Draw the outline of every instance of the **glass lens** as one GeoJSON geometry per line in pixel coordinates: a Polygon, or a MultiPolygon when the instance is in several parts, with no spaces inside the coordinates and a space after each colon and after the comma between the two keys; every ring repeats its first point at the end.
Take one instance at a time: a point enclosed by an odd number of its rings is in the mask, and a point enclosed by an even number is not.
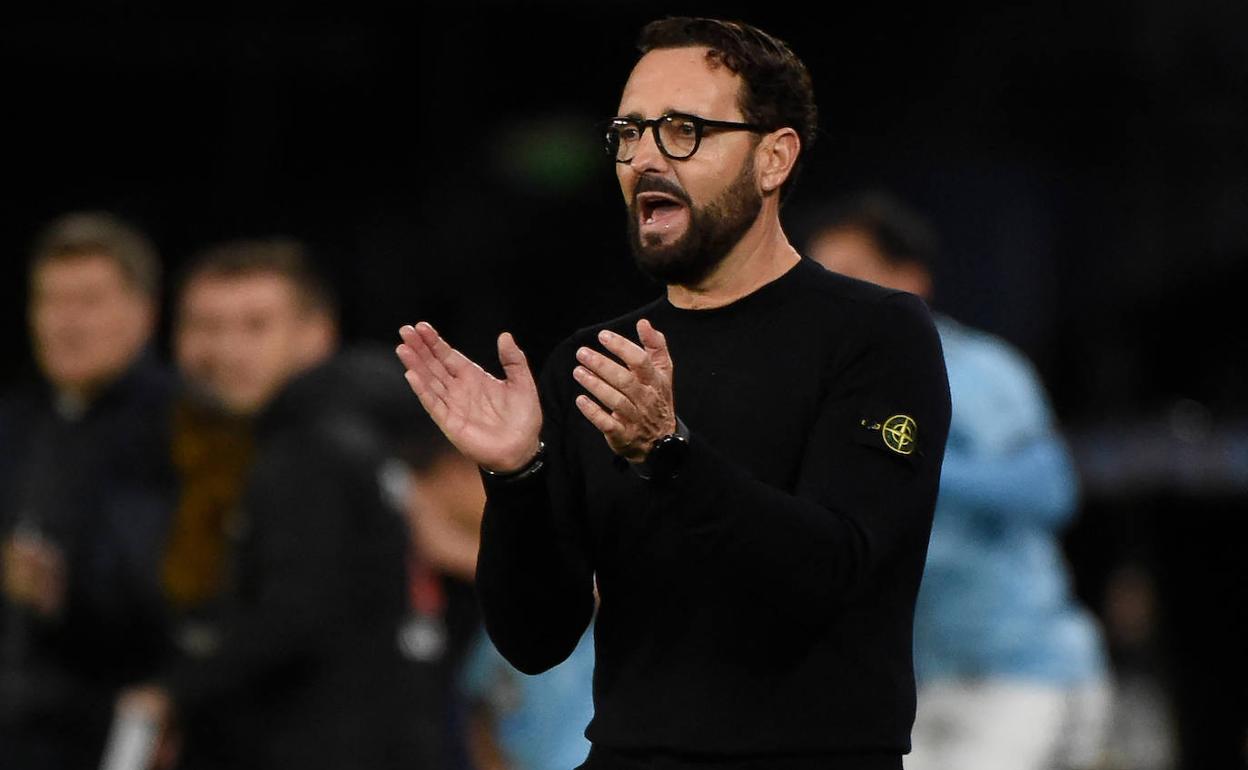
{"type": "Polygon", "coordinates": [[[641,129],[636,123],[627,120],[615,119],[609,125],[606,132],[606,145],[608,153],[619,161],[626,161],[632,158],[641,134],[641,129]]]}
{"type": "Polygon", "coordinates": [[[678,115],[665,117],[660,124],[661,137],[663,145],[669,155],[674,158],[684,158],[689,156],[694,152],[698,139],[698,126],[692,118],[678,115]]]}

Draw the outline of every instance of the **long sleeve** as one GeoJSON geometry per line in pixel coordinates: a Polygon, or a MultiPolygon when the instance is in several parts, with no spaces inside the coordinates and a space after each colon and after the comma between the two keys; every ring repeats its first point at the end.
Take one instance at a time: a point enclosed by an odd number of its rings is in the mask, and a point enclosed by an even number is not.
{"type": "Polygon", "coordinates": [[[1056,435],[1045,435],[1010,451],[991,456],[972,455],[951,446],[946,452],[941,480],[941,498],[961,508],[977,511],[982,515],[1017,522],[1029,522],[1053,529],[1069,521],[1075,510],[1077,499],[1077,482],[1073,463],[1063,442],[1056,435]]]}
{"type": "Polygon", "coordinates": [[[1069,521],[1077,505],[1078,483],[1072,459],[1061,437],[1043,384],[1030,362],[1004,340],[943,318],[938,324],[948,357],[954,413],[941,481],[940,510],[957,511],[978,518],[1055,529],[1069,521]]]}
{"type": "MultiPolygon", "coordinates": [[[[592,571],[585,536],[576,520],[580,485],[565,437],[562,413],[552,393],[558,366],[548,365],[541,379],[544,422],[542,434],[546,449],[546,464],[535,476],[515,481],[500,481],[483,474],[487,494],[475,585],[481,603],[486,629],[499,651],[520,670],[533,675],[557,665],[571,654],[592,618],[594,604],[592,571]]],[[[563,360],[557,353],[550,360],[563,360]]]]}
{"type": "Polygon", "coordinates": [[[698,440],[698,425],[690,424],[693,436],[688,470],[671,486],[668,508],[686,521],[688,537],[707,567],[721,572],[736,585],[767,598],[799,622],[819,624],[831,616],[810,609],[843,603],[862,591],[903,552],[911,553],[911,563],[920,565],[928,535],[949,419],[949,398],[939,339],[925,307],[912,295],[897,294],[877,304],[878,316],[871,326],[875,330],[825,400],[808,436],[800,473],[791,493],[761,482],[723,456],[716,448],[698,440]],[[917,426],[917,449],[910,455],[889,449],[880,430],[887,419],[897,414],[911,417],[917,426]]]}

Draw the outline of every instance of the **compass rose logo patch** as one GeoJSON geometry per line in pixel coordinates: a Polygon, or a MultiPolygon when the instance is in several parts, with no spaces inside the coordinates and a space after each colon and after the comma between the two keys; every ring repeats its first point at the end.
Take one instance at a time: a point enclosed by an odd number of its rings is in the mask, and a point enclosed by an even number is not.
{"type": "Polygon", "coordinates": [[[883,423],[880,430],[883,441],[887,448],[896,453],[907,456],[913,454],[916,448],[917,432],[917,425],[914,419],[907,415],[899,414],[890,417],[883,423]]]}

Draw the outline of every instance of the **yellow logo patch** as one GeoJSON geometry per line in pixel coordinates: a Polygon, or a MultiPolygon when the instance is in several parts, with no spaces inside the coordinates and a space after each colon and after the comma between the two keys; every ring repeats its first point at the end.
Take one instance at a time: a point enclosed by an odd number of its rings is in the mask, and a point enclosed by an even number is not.
{"type": "Polygon", "coordinates": [[[910,416],[898,414],[888,418],[882,425],[881,435],[885,444],[890,450],[903,455],[910,455],[915,451],[917,436],[917,423],[910,416]]]}

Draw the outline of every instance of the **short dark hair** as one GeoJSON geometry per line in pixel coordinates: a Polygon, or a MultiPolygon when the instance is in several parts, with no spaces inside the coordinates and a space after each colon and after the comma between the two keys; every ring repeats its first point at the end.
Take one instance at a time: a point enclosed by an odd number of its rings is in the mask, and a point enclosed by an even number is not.
{"type": "Polygon", "coordinates": [[[295,239],[284,237],[237,240],[224,242],[208,247],[193,257],[182,272],[179,284],[179,296],[183,296],[190,283],[199,278],[234,278],[258,274],[276,274],[289,280],[294,286],[298,300],[305,309],[325,314],[336,320],[338,308],[336,299],[328,283],[314,267],[303,244],[295,239]]]}
{"type": "Polygon", "coordinates": [[[161,264],[155,248],[144,233],[109,212],[69,212],[53,220],[37,236],[29,260],[30,272],[51,261],[99,255],[110,259],[117,265],[128,284],[137,291],[154,301],[159,295],[161,279],[161,264]]]}
{"type": "Polygon", "coordinates": [[[700,46],[708,47],[707,61],[715,65],[722,64],[741,77],[743,84],[738,99],[738,104],[747,122],[758,124],[771,131],[790,126],[797,132],[802,144],[793,170],[781,189],[781,201],[787,199],[804,161],[804,157],[816,140],[818,118],[810,75],[805,65],[784,42],[753,26],[742,22],[706,18],[676,17],[649,22],[641,31],[637,46],[642,55],[654,50],[700,46]]]}
{"type": "Polygon", "coordinates": [[[807,214],[801,227],[807,234],[804,240],[808,248],[820,234],[833,230],[857,230],[871,238],[881,256],[891,265],[917,264],[930,272],[933,268],[939,253],[939,237],[928,220],[893,194],[880,190],[871,190],[846,196],[816,208],[807,214]]]}

